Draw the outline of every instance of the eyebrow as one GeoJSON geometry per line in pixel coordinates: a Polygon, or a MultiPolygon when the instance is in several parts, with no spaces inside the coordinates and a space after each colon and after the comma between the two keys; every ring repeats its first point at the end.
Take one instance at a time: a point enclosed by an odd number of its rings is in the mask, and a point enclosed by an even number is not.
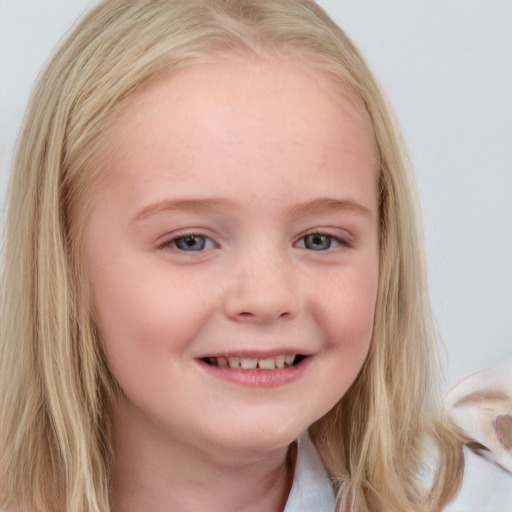
{"type": "Polygon", "coordinates": [[[291,217],[300,217],[322,213],[335,213],[343,211],[372,218],[373,214],[371,209],[358,202],[351,199],[320,198],[296,205],[289,209],[288,214],[291,217]]]}
{"type": "MultiPolygon", "coordinates": [[[[138,212],[133,219],[133,221],[140,221],[159,213],[164,212],[189,211],[206,212],[216,212],[225,210],[231,207],[236,208],[236,203],[227,199],[180,199],[178,200],[163,200],[152,203],[138,212]]],[[[371,209],[351,199],[318,198],[313,200],[298,204],[293,206],[286,211],[288,217],[294,218],[323,213],[337,213],[342,211],[367,217],[373,217],[371,209]]]]}
{"type": "Polygon", "coordinates": [[[164,200],[153,203],[145,207],[136,214],[133,221],[145,220],[155,214],[163,212],[184,211],[191,211],[206,212],[221,211],[234,204],[230,200],[224,199],[180,199],[178,200],[164,200]]]}

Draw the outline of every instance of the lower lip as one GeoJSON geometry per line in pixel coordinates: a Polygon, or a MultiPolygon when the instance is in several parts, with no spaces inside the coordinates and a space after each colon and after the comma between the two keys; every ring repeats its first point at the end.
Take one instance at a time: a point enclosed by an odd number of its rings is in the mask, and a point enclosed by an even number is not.
{"type": "Polygon", "coordinates": [[[299,379],[310,365],[313,356],[308,356],[298,364],[294,366],[282,369],[266,370],[257,369],[253,370],[247,370],[225,367],[212,366],[201,360],[196,360],[201,369],[211,376],[220,380],[230,383],[246,387],[255,388],[275,388],[289,384],[299,379]]]}

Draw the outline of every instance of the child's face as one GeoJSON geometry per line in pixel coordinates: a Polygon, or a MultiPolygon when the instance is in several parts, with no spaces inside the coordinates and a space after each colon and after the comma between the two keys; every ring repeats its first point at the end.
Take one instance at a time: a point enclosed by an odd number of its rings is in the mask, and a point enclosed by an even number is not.
{"type": "Polygon", "coordinates": [[[298,65],[236,59],[226,62],[199,65],[156,83],[137,94],[107,137],[110,150],[103,155],[104,179],[93,191],[93,206],[84,228],[85,262],[92,286],[97,320],[110,366],[127,399],[120,407],[141,435],[154,431],[155,424],[172,441],[202,449],[239,450],[268,450],[285,446],[334,406],[356,377],[367,354],[371,338],[378,281],[378,234],[375,160],[371,132],[357,109],[319,75],[298,65]],[[297,355],[295,366],[275,369],[247,369],[224,367],[241,357],[243,366],[282,366],[285,355],[297,355]]]}

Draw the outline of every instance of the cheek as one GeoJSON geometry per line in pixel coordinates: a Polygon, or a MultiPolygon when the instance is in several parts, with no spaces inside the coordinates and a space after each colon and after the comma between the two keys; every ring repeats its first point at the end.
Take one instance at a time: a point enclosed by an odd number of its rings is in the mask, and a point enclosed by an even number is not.
{"type": "Polygon", "coordinates": [[[324,347],[317,359],[318,370],[315,384],[305,391],[303,399],[314,405],[310,418],[311,424],[323,416],[336,405],[352,384],[362,368],[370,346],[373,328],[377,293],[378,279],[377,265],[371,265],[356,271],[352,268],[340,270],[336,275],[325,281],[323,293],[316,293],[315,322],[321,329],[321,333],[325,342],[324,347]],[[322,390],[320,396],[316,390],[322,390]]]}
{"type": "Polygon", "coordinates": [[[324,327],[328,343],[333,346],[340,346],[346,350],[351,347],[357,352],[362,349],[366,351],[370,341],[373,329],[378,283],[378,274],[377,264],[347,272],[340,272],[336,278],[331,279],[320,302],[321,306],[317,308],[317,323],[324,327]]]}
{"type": "Polygon", "coordinates": [[[105,265],[100,270],[92,268],[91,277],[96,319],[109,361],[114,365],[116,361],[121,360],[144,367],[145,363],[149,366],[156,360],[162,360],[172,353],[183,353],[202,325],[203,320],[207,315],[207,305],[195,296],[198,288],[180,280],[179,275],[173,275],[172,283],[168,276],[158,270],[158,266],[128,265],[123,266],[105,265]]]}

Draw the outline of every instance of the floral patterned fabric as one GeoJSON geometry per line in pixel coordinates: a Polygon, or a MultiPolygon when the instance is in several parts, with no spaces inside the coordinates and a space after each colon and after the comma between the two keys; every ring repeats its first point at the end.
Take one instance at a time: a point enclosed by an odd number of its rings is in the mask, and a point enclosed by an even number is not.
{"type": "Polygon", "coordinates": [[[447,394],[447,400],[455,420],[475,442],[466,448],[465,455],[466,465],[463,483],[460,493],[448,508],[446,512],[512,512],[512,360],[498,366],[473,374],[457,383],[447,394]]]}

